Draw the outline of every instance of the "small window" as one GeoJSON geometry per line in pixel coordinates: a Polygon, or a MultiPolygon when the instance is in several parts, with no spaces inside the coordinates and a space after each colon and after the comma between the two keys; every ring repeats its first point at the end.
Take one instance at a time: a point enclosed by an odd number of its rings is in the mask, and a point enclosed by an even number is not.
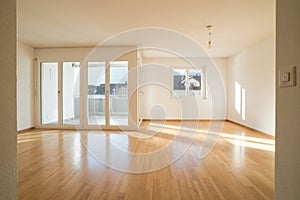
{"type": "Polygon", "coordinates": [[[201,70],[197,70],[191,69],[189,71],[189,96],[201,96],[201,70]]]}
{"type": "Polygon", "coordinates": [[[186,81],[187,73],[186,69],[173,69],[173,89],[174,93],[178,96],[186,96],[186,81]]]}
{"type": "Polygon", "coordinates": [[[188,67],[176,67],[172,68],[172,73],[173,91],[174,95],[179,96],[196,96],[205,97],[204,91],[203,88],[205,87],[205,83],[203,80],[205,74],[203,68],[197,69],[191,69],[188,67]]]}

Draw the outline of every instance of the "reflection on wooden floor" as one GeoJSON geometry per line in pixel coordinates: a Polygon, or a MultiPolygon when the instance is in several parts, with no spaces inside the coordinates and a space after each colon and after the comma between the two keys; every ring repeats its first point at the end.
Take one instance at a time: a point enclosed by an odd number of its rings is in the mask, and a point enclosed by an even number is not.
{"type": "Polygon", "coordinates": [[[221,132],[211,128],[209,121],[192,122],[170,121],[165,122],[157,121],[145,121],[140,131],[131,132],[99,131],[41,130],[35,130],[18,135],[18,157],[19,199],[135,199],[231,199],[273,199],[274,185],[274,138],[229,122],[218,122],[218,127],[222,127],[221,132]]]}

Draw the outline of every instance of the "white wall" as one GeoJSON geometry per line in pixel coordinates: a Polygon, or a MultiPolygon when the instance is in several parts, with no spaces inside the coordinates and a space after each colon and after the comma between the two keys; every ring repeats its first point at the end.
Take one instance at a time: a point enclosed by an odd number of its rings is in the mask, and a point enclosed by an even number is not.
{"type": "Polygon", "coordinates": [[[0,3],[0,54],[0,91],[1,95],[0,106],[0,174],[0,199],[7,199],[12,200],[17,199],[17,142],[16,137],[17,121],[16,98],[16,0],[1,0],[0,3]]]}
{"type": "Polygon", "coordinates": [[[275,41],[274,37],[271,37],[253,46],[243,50],[237,54],[229,58],[228,65],[228,119],[242,124],[269,134],[275,135],[275,41]]]}
{"type": "Polygon", "coordinates": [[[33,68],[34,50],[30,47],[21,42],[18,41],[17,46],[17,120],[17,130],[20,130],[29,128],[34,127],[34,94],[33,83],[34,79],[33,72],[33,68]]]}
{"type": "Polygon", "coordinates": [[[191,64],[180,58],[147,58],[142,61],[143,65],[139,73],[141,86],[139,92],[140,118],[147,119],[151,118],[152,119],[226,119],[226,110],[227,66],[227,59],[219,58],[211,60],[207,58],[192,58],[186,59],[193,63],[197,67],[206,67],[207,89],[207,98],[203,99],[194,96],[178,97],[178,99],[172,95],[172,79],[170,67],[177,66],[191,66],[191,64]]]}
{"type": "Polygon", "coordinates": [[[296,199],[300,199],[300,78],[300,25],[299,21],[300,17],[300,0],[277,0],[277,9],[276,54],[276,69],[277,77],[279,77],[278,70],[287,69],[293,66],[297,66],[297,86],[288,88],[280,88],[278,79],[277,78],[276,91],[276,139],[275,162],[275,200],[296,199]]]}

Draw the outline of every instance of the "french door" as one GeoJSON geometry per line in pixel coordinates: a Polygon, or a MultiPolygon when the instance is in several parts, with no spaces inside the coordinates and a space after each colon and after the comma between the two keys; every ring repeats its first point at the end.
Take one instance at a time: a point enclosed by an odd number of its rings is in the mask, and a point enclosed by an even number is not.
{"type": "Polygon", "coordinates": [[[102,61],[81,63],[76,61],[72,62],[54,62],[40,62],[39,73],[39,97],[40,110],[39,117],[41,126],[66,127],[75,126],[79,128],[109,128],[123,126],[128,126],[128,61],[114,61],[106,62],[102,61]]]}
{"type": "Polygon", "coordinates": [[[87,72],[88,76],[87,95],[87,114],[88,118],[87,122],[88,126],[102,125],[103,126],[128,126],[128,61],[115,61],[110,63],[102,62],[88,62],[87,64],[88,68],[87,72]]]}

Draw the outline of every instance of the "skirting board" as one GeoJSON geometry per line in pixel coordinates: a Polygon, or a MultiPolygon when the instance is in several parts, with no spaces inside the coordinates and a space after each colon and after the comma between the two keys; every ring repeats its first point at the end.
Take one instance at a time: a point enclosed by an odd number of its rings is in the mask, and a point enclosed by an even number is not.
{"type": "Polygon", "coordinates": [[[264,135],[264,136],[268,135],[266,136],[270,136],[270,138],[275,139],[275,136],[272,135],[256,129],[240,123],[230,120],[226,119],[226,121],[233,123],[238,125],[249,129],[257,132],[264,135]]]}
{"type": "Polygon", "coordinates": [[[225,121],[233,123],[238,125],[249,129],[257,132],[264,135],[265,136],[270,136],[270,138],[275,139],[275,136],[272,135],[261,131],[256,129],[234,121],[226,119],[145,119],[141,118],[139,122],[139,126],[141,125],[143,121],[164,121],[162,120],[167,121],[196,121],[194,120],[206,122],[211,121],[225,121]]]}
{"type": "Polygon", "coordinates": [[[172,119],[154,119],[144,118],[146,119],[141,119],[141,123],[143,121],[206,121],[204,122],[211,121],[225,121],[228,119],[174,119],[176,118],[172,119]]]}
{"type": "Polygon", "coordinates": [[[18,135],[19,134],[32,130],[36,128],[34,127],[31,127],[17,131],[18,135]]]}
{"type": "MultiPolygon", "coordinates": [[[[275,139],[275,136],[269,134],[247,126],[231,120],[225,119],[200,119],[197,121],[206,121],[204,122],[213,121],[225,121],[233,123],[238,125],[249,129],[257,132],[264,135],[270,136],[270,138],[275,139]]],[[[138,123],[139,127],[140,127],[144,120],[145,121],[162,121],[162,120],[162,119],[150,119],[146,119],[140,118],[138,123]]],[[[166,121],[194,121],[197,119],[183,119],[185,120],[179,119],[163,119],[166,121]]],[[[33,130],[36,128],[34,127],[31,127],[17,131],[18,134],[21,134],[28,131],[33,130]]],[[[40,129],[57,130],[61,128],[46,128],[44,127],[40,129]]],[[[63,128],[63,130],[78,130],[75,128],[63,128]]],[[[105,129],[106,131],[113,130],[117,130],[115,129],[105,129]]],[[[87,129],[90,130],[99,130],[97,129],[87,129]]],[[[84,129],[82,130],[87,130],[85,129],[84,129]]]]}

